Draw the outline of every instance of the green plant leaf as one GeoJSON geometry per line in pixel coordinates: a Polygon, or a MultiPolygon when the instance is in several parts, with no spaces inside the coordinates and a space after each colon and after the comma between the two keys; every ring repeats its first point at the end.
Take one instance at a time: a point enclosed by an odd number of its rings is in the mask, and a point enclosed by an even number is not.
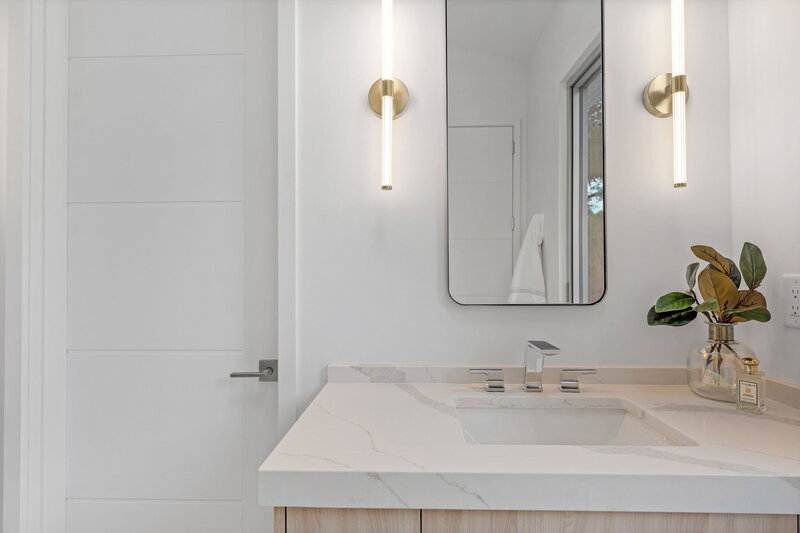
{"type": "Polygon", "coordinates": [[[676,292],[671,292],[659,298],[655,305],[655,311],[658,313],[662,313],[687,309],[697,303],[694,297],[686,293],[676,292]]]}
{"type": "Polygon", "coordinates": [[[761,283],[766,275],[767,271],[767,267],[764,260],[763,255],[759,247],[749,242],[745,242],[742,249],[740,261],[740,265],[744,280],[749,289],[756,289],[761,283]]]}
{"type": "Polygon", "coordinates": [[[719,304],[716,298],[712,297],[701,304],[694,308],[694,311],[699,312],[697,313],[704,312],[713,312],[717,313],[720,311],[719,304]]]}
{"type": "Polygon", "coordinates": [[[745,309],[737,309],[727,310],[722,313],[725,315],[730,315],[748,320],[754,320],[760,322],[768,322],[771,318],[771,313],[764,307],[759,306],[745,309]]]}
{"type": "Polygon", "coordinates": [[[730,274],[729,266],[725,257],[717,252],[715,249],[709,246],[701,245],[696,245],[691,247],[692,252],[699,258],[709,263],[710,265],[715,266],[717,270],[722,272],[727,275],[730,274]]]}
{"type": "Polygon", "coordinates": [[[698,281],[699,289],[705,301],[714,298],[719,302],[720,309],[731,309],[735,308],[739,300],[739,296],[737,288],[729,277],[723,273],[711,268],[707,268],[702,271],[698,277],[698,281]]]}
{"type": "Polygon", "coordinates": [[[734,261],[729,258],[727,259],[731,270],[731,274],[730,277],[738,289],[741,285],[742,279],[742,275],[739,269],[734,261]]]}
{"type": "Polygon", "coordinates": [[[699,268],[699,263],[695,262],[687,266],[686,275],[686,280],[689,287],[689,290],[693,290],[696,284],[696,280],[697,272],[699,268]]]}
{"type": "Polygon", "coordinates": [[[677,327],[685,325],[691,322],[696,318],[697,314],[696,312],[690,309],[665,313],[657,313],[655,310],[655,306],[650,308],[647,317],[647,321],[648,325],[655,326],[663,325],[677,327]]]}

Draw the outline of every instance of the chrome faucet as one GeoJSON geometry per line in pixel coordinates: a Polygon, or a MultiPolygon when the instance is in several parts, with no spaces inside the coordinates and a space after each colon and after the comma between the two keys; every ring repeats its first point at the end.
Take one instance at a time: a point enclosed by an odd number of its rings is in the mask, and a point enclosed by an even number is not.
{"type": "Polygon", "coordinates": [[[545,341],[540,341],[532,340],[527,343],[526,351],[525,374],[524,379],[523,390],[530,392],[540,392],[543,390],[542,385],[542,375],[545,356],[552,356],[560,353],[560,349],[553,345],[545,341]]]}

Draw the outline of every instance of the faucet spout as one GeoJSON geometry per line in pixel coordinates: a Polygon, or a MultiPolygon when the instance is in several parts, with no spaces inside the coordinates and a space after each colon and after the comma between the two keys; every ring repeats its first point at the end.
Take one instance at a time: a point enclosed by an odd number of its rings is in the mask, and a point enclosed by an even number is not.
{"type": "Polygon", "coordinates": [[[561,349],[545,341],[532,340],[528,342],[526,349],[525,374],[524,378],[523,389],[528,392],[540,392],[543,390],[542,383],[542,376],[545,357],[559,354],[561,349]]]}

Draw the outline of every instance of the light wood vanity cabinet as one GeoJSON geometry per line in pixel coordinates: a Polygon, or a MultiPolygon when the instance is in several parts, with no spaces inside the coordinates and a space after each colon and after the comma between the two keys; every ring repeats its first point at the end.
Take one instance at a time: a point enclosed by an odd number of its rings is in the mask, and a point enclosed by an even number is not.
{"type": "Polygon", "coordinates": [[[723,514],[671,513],[574,512],[502,511],[438,511],[422,511],[422,531],[440,533],[512,533],[593,532],[640,533],[797,533],[797,515],[745,515],[723,514]]]}
{"type": "Polygon", "coordinates": [[[569,512],[506,511],[432,510],[275,508],[275,533],[558,533],[562,532],[587,533],[594,532],[637,533],[798,533],[798,515],[748,515],[726,514],[674,513],[569,512]]]}
{"type": "Polygon", "coordinates": [[[390,509],[331,509],[309,508],[276,508],[275,533],[303,532],[310,533],[420,533],[420,510],[390,509]]]}

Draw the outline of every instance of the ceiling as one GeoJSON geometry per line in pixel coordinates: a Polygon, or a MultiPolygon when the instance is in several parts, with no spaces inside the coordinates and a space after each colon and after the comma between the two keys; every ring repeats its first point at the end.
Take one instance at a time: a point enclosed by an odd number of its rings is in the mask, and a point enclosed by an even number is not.
{"type": "Polygon", "coordinates": [[[552,16],[558,0],[447,0],[447,8],[448,44],[488,53],[525,62],[533,48],[540,33],[552,16]]]}

